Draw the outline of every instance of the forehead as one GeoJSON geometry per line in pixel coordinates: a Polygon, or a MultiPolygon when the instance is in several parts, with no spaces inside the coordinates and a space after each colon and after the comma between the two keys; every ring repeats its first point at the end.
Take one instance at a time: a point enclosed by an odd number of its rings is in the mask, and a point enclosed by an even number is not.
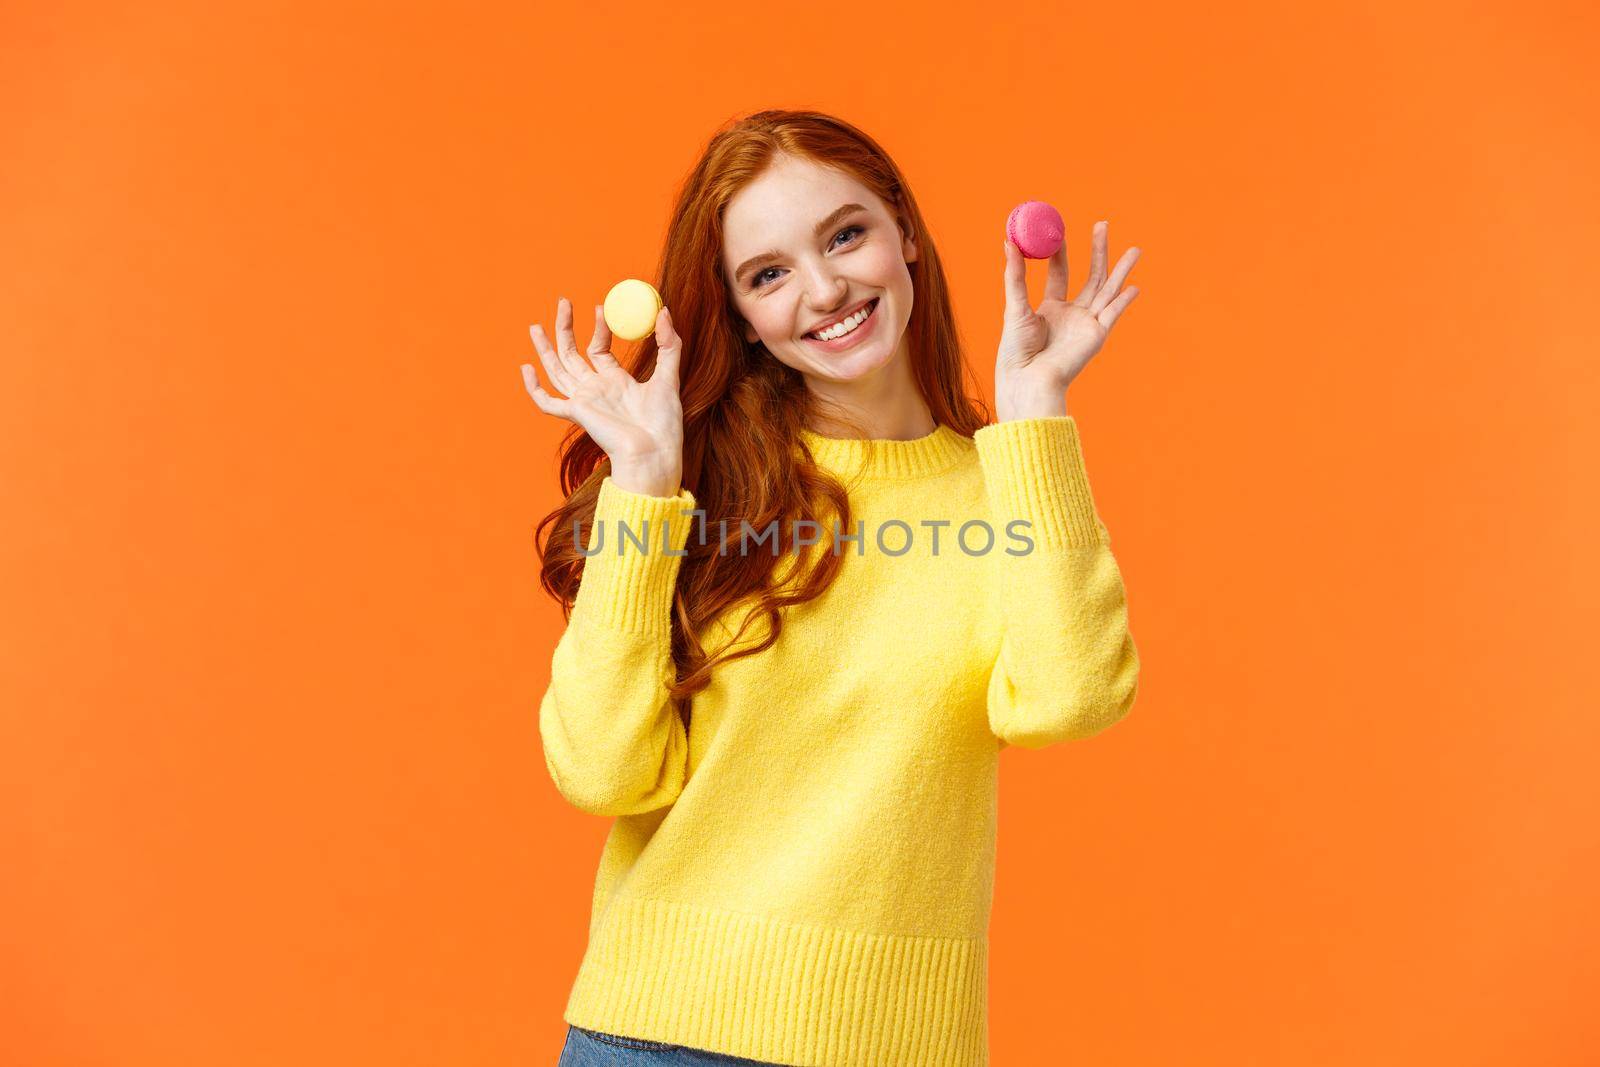
{"type": "Polygon", "coordinates": [[[769,167],[737,193],[726,206],[723,219],[724,254],[730,268],[746,257],[774,248],[811,242],[813,225],[843,204],[855,202],[874,210],[882,210],[882,202],[866,186],[846,172],[782,154],[769,167]]]}

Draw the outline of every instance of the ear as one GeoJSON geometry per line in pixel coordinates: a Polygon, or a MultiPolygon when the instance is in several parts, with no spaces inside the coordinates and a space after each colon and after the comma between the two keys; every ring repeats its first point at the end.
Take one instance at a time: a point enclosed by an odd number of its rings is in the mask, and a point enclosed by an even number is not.
{"type": "Polygon", "coordinates": [[[750,343],[754,343],[759,340],[759,336],[752,325],[745,321],[744,326],[744,340],[750,343]]]}
{"type": "Polygon", "coordinates": [[[899,225],[902,235],[903,258],[906,263],[911,263],[916,261],[918,257],[918,251],[915,240],[904,223],[900,221],[899,225]]]}

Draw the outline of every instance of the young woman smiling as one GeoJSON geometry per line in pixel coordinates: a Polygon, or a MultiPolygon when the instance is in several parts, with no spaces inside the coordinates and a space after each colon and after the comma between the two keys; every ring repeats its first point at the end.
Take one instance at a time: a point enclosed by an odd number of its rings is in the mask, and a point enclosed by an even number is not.
{"type": "Polygon", "coordinates": [[[1033,749],[1098,733],[1131,710],[1140,676],[1119,569],[1093,500],[1066,391],[1139,290],[1121,288],[1139,253],[1131,248],[1108,274],[1106,223],[1096,224],[1088,282],[1069,300],[1066,249],[1050,259],[1042,303],[1030,305],[1022,253],[1005,240],[1005,318],[995,366],[996,421],[971,397],[940,257],[904,176],[877,143],[845,121],[813,112],[764,111],[717,132],[680,192],[657,281],[666,306],[628,367],[618,363],[599,307],[586,353],[579,353],[570,302],[558,302],[555,338],[530,330],[554,396],[526,363],[523,380],[539,410],[579,425],[560,457],[565,502],[539,525],[542,582],[567,615],[538,715],[546,765],[560,793],[581,810],[613,819],[598,868],[585,953],[563,1016],[570,1026],[561,1065],[762,1063],[826,1067],[978,1067],[988,1062],[987,935],[994,875],[998,754],[1007,744],[1033,749]],[[972,550],[972,525],[1022,532],[1029,549],[972,550]],[[858,525],[896,524],[926,534],[882,550],[858,525]],[[779,521],[777,539],[752,551],[739,533],[779,521]],[[789,520],[822,520],[830,534],[809,545],[789,520]]]}

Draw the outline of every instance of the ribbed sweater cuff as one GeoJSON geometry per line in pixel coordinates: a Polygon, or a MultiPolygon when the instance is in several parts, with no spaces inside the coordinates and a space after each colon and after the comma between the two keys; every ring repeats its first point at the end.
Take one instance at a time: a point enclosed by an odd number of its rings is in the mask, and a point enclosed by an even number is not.
{"type": "Polygon", "coordinates": [[[695,498],[685,487],[672,497],[649,496],[621,488],[608,474],[601,483],[585,549],[591,553],[586,559],[571,617],[634,633],[670,632],[672,597],[683,556],[677,554],[685,548],[694,525],[695,498]]]}
{"type": "Polygon", "coordinates": [[[1009,420],[979,428],[974,435],[992,512],[1001,533],[1009,522],[1020,518],[1031,523],[1026,532],[1046,548],[1072,548],[1103,543],[1108,540],[1096,511],[1085,467],[1075,418],[1068,415],[1009,420]]]}

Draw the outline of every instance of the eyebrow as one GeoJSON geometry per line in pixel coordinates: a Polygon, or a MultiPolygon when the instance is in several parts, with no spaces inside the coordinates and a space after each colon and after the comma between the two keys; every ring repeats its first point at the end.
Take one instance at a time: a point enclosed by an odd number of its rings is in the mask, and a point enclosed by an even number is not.
{"type": "MultiPolygon", "coordinates": [[[[862,204],[850,203],[842,206],[831,213],[814,227],[814,236],[820,238],[834,225],[853,213],[867,210],[862,204]]],[[[734,272],[734,279],[742,278],[747,272],[772,260],[782,258],[782,253],[775,251],[767,251],[745,261],[734,272]]]]}

